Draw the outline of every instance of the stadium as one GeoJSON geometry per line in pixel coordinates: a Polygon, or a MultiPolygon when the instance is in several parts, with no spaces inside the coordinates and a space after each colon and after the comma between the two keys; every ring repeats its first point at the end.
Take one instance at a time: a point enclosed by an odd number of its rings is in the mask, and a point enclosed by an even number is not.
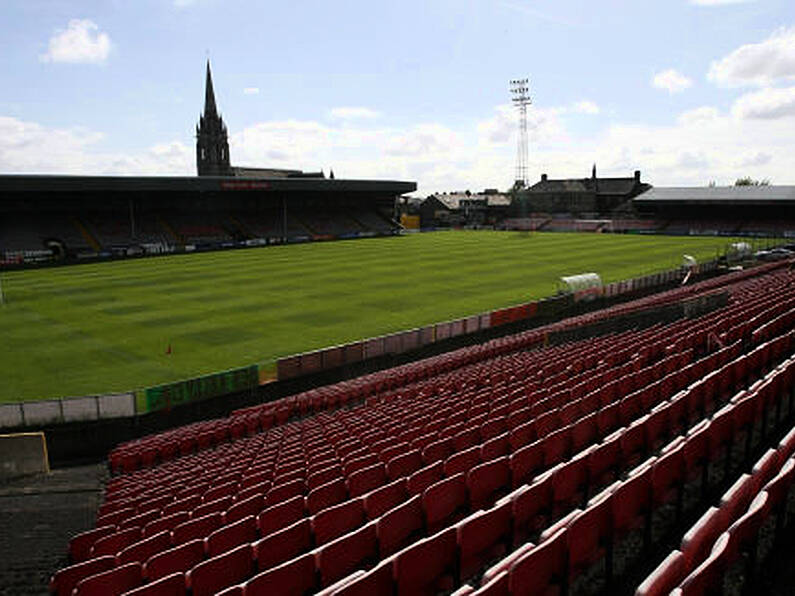
{"type": "Polygon", "coordinates": [[[795,185],[665,187],[631,176],[577,178],[518,180],[510,191],[438,193],[420,200],[417,182],[397,179],[349,179],[296,169],[232,166],[228,129],[218,109],[208,60],[203,111],[196,130],[196,176],[0,175],[0,453],[1,593],[70,595],[413,595],[788,594],[795,580],[789,561],[795,544],[795,185]]]}

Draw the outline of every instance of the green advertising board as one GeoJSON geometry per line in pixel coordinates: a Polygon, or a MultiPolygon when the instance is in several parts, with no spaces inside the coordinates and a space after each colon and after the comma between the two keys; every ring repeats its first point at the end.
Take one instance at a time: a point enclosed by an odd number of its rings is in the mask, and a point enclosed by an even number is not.
{"type": "Polygon", "coordinates": [[[173,407],[190,402],[253,388],[259,384],[258,368],[256,364],[246,367],[240,368],[177,382],[145,389],[147,411],[154,411],[173,407]]]}

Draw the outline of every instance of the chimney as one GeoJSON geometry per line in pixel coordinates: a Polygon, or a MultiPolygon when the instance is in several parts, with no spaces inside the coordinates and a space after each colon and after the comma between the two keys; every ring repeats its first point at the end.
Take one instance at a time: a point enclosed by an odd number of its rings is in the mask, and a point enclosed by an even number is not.
{"type": "Polygon", "coordinates": [[[640,170],[635,170],[634,175],[635,182],[639,184],[640,182],[641,177],[641,173],[640,170]]]}
{"type": "Polygon", "coordinates": [[[546,173],[542,173],[541,176],[541,181],[543,182],[547,181],[547,177],[548,178],[546,173]]]}

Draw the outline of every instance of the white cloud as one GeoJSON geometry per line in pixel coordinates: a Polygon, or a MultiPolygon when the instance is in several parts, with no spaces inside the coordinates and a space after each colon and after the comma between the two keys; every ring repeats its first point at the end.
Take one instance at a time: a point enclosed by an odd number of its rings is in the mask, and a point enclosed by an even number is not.
{"type": "Polygon", "coordinates": [[[756,0],[690,0],[691,4],[703,6],[716,6],[723,5],[740,4],[753,2],[756,0]]]}
{"type": "Polygon", "coordinates": [[[600,113],[600,108],[596,103],[589,100],[583,100],[574,104],[573,108],[575,112],[586,114],[593,115],[600,113]]]}
{"type": "Polygon", "coordinates": [[[675,94],[683,91],[692,85],[692,80],[681,73],[674,69],[667,69],[654,75],[652,81],[652,85],[656,88],[668,91],[669,94],[675,94]]]}
{"type": "Polygon", "coordinates": [[[713,121],[719,117],[719,111],[715,108],[711,106],[704,106],[681,113],[678,119],[679,124],[687,126],[691,126],[706,122],[713,121]]]}
{"type": "Polygon", "coordinates": [[[49,41],[47,53],[39,56],[41,62],[70,63],[85,63],[100,64],[105,62],[111,50],[111,42],[108,34],[100,31],[98,25],[89,19],[71,19],[66,30],[57,30],[49,41]]]}
{"type": "Polygon", "coordinates": [[[180,142],[158,144],[138,154],[122,154],[97,151],[95,147],[105,136],[101,133],[80,128],[49,128],[36,123],[0,116],[0,136],[4,141],[0,148],[0,171],[18,173],[114,174],[124,175],[165,174],[193,174],[195,170],[193,150],[180,142]]]}
{"type": "Polygon", "coordinates": [[[774,81],[795,78],[795,27],[778,29],[769,38],[761,42],[741,46],[719,60],[712,62],[708,74],[709,80],[725,86],[756,85],[767,85],[774,81]]]}
{"type": "Polygon", "coordinates": [[[198,1],[196,0],[174,0],[173,2],[174,6],[178,8],[182,8],[190,6],[196,3],[198,1]]]}
{"type": "Polygon", "coordinates": [[[380,116],[379,112],[366,107],[336,107],[329,110],[329,115],[335,119],[345,120],[366,119],[374,119],[380,116]]]}
{"type": "Polygon", "coordinates": [[[737,99],[732,108],[733,113],[736,117],[744,119],[777,119],[795,116],[795,87],[787,88],[766,88],[756,92],[746,94],[737,99]]]}
{"type": "Polygon", "coordinates": [[[246,95],[254,95],[259,94],[260,90],[258,87],[247,87],[243,89],[243,93],[246,95]]]}

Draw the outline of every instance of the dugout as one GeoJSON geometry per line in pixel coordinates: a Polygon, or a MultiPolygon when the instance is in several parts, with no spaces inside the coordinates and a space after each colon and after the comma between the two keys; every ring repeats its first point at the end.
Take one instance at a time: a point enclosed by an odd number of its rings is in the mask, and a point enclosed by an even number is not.
{"type": "Polygon", "coordinates": [[[558,283],[558,294],[569,294],[573,296],[575,302],[593,300],[603,295],[603,284],[599,274],[592,272],[568,276],[562,276],[558,283]]]}

